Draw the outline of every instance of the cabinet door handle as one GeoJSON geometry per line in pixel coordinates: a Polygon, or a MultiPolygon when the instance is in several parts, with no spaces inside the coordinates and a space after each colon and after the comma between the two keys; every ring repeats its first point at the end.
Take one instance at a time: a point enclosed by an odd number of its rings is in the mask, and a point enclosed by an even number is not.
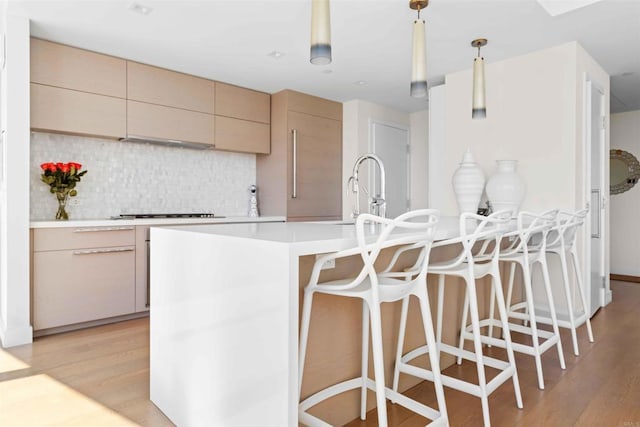
{"type": "Polygon", "coordinates": [[[104,227],[84,228],[80,228],[74,229],[73,233],[99,232],[117,231],[121,231],[134,230],[134,226],[121,226],[119,227],[104,227]]]}
{"type": "Polygon", "coordinates": [[[85,250],[81,250],[73,251],[73,255],[84,255],[99,254],[114,253],[118,253],[134,251],[136,247],[130,246],[132,247],[110,248],[93,249],[85,250]]]}
{"type": "Polygon", "coordinates": [[[297,198],[297,130],[292,128],[292,174],[293,178],[292,189],[292,197],[293,199],[297,198]]]}

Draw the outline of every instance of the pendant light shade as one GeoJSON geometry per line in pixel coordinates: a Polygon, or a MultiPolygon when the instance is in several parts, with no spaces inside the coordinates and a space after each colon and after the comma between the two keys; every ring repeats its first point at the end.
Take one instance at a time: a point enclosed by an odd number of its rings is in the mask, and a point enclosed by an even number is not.
{"type": "Polygon", "coordinates": [[[310,62],[316,65],[325,65],[330,64],[332,60],[331,51],[330,7],[329,0],[312,0],[311,31],[310,62]]]}
{"type": "Polygon", "coordinates": [[[480,56],[480,48],[488,43],[486,39],[479,39],[472,41],[471,46],[478,48],[478,56],[474,58],[473,71],[473,81],[472,104],[472,119],[482,119],[486,118],[485,80],[484,67],[484,58],[480,56]]]}
{"type": "Polygon", "coordinates": [[[425,29],[425,20],[415,20],[413,27],[412,69],[410,93],[412,97],[420,98],[428,96],[427,95],[426,62],[425,29]]]}
{"type": "Polygon", "coordinates": [[[424,8],[428,5],[428,1],[424,0],[410,0],[410,8],[418,11],[418,19],[414,21],[413,26],[412,55],[412,68],[410,92],[411,97],[420,98],[426,97],[428,92],[427,88],[426,65],[426,46],[425,21],[420,18],[420,10],[424,8]]]}

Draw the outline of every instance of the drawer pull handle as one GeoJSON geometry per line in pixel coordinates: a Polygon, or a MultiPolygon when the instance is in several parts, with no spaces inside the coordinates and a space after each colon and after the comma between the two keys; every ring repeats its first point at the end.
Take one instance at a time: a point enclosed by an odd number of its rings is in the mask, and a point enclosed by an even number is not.
{"type": "Polygon", "coordinates": [[[134,251],[135,247],[131,247],[115,248],[95,249],[85,250],[81,250],[73,251],[73,255],[89,255],[94,254],[117,253],[134,251]]]}
{"type": "Polygon", "coordinates": [[[73,233],[99,232],[118,231],[125,231],[134,230],[134,226],[122,226],[120,227],[111,227],[89,228],[80,228],[74,229],[73,233]]]}

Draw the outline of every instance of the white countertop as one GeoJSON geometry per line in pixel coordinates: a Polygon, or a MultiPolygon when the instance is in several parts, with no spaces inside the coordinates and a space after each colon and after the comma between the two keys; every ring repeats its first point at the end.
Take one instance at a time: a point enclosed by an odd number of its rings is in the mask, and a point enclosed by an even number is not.
{"type": "MultiPolygon", "coordinates": [[[[341,221],[329,221],[325,222],[296,222],[274,223],[234,224],[224,224],[213,227],[209,225],[194,225],[169,227],[170,230],[222,237],[245,239],[251,241],[259,241],[277,243],[289,245],[292,250],[299,255],[331,252],[356,246],[356,232],[354,224],[346,224],[341,221]]],[[[441,217],[436,233],[436,240],[441,240],[457,236],[459,232],[458,217],[453,216],[449,217],[441,217]]],[[[379,230],[373,231],[366,230],[373,240],[379,230]]],[[[414,231],[397,231],[401,233],[411,233],[414,231]]]]}
{"type": "Polygon", "coordinates": [[[150,218],[128,219],[102,219],[80,220],[56,221],[30,221],[30,228],[52,228],[75,227],[125,226],[149,225],[153,226],[176,225],[201,224],[219,224],[242,223],[273,222],[284,222],[286,217],[280,216],[246,217],[235,216],[235,217],[194,218],[150,218]]]}

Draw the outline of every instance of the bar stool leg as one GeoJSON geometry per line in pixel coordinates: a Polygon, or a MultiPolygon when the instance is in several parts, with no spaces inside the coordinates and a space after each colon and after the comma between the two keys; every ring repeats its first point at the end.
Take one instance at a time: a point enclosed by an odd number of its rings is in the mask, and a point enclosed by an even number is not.
{"type": "Polygon", "coordinates": [[[513,374],[512,378],[517,407],[522,409],[523,405],[518,376],[515,362],[515,358],[508,326],[508,315],[504,303],[504,296],[500,279],[500,273],[498,268],[496,267],[492,275],[493,276],[492,285],[496,287],[496,296],[497,306],[502,328],[505,332],[504,336],[505,346],[509,363],[513,368],[513,374]]]}
{"type": "Polygon", "coordinates": [[[418,297],[423,321],[423,326],[425,333],[431,370],[433,374],[434,387],[440,415],[440,420],[448,420],[443,386],[440,374],[439,353],[437,350],[437,344],[434,337],[432,320],[426,288],[420,291],[415,295],[418,297]]]}
{"type": "MultiPolygon", "coordinates": [[[[469,293],[466,289],[465,292],[465,296],[463,306],[463,310],[462,314],[460,335],[459,342],[459,349],[462,350],[464,349],[464,333],[467,326],[467,317],[470,304],[469,301],[470,298],[469,293]]],[[[457,364],[460,365],[462,364],[462,357],[458,355],[457,360],[457,364]]],[[[465,278],[467,290],[469,287],[469,281],[465,278]]],[[[475,280],[471,274],[471,279],[475,287],[475,280]]],[[[476,301],[476,312],[477,310],[477,299],[476,301]]]]}
{"type": "Polygon", "coordinates": [[[510,262],[510,270],[508,286],[507,290],[506,307],[508,312],[511,311],[511,304],[513,293],[513,288],[515,276],[516,264],[515,262],[510,262]]]}
{"type": "Polygon", "coordinates": [[[589,315],[591,310],[587,306],[584,291],[582,285],[582,280],[578,260],[577,253],[574,245],[570,251],[572,256],[574,268],[575,268],[578,287],[579,292],[586,317],[586,321],[589,340],[590,342],[594,342],[592,330],[589,315]]]}
{"type": "Polygon", "coordinates": [[[562,342],[561,342],[554,301],[551,288],[548,267],[545,255],[538,258],[543,275],[543,280],[551,317],[552,321],[552,327],[554,334],[558,337],[557,348],[560,365],[562,370],[566,369],[566,367],[563,353],[562,342]]]}
{"type": "MultiPolygon", "coordinates": [[[[483,357],[482,345],[480,335],[479,314],[477,304],[476,286],[473,274],[469,272],[468,277],[465,277],[467,290],[465,300],[465,306],[468,305],[470,313],[472,329],[474,349],[476,357],[476,363],[480,393],[480,398],[482,407],[484,424],[486,426],[490,426],[490,418],[488,400],[488,395],[486,385],[486,378],[483,357]]],[[[462,325],[462,331],[465,331],[466,316],[466,312],[464,316],[465,320],[462,325]]],[[[463,345],[463,339],[461,334],[460,344],[462,348],[463,345]]],[[[462,358],[458,357],[459,361],[462,358]]]]}
{"type": "MultiPolygon", "coordinates": [[[[491,285],[490,296],[489,317],[490,321],[488,329],[488,336],[492,338],[493,338],[493,329],[494,325],[493,324],[495,308],[495,288],[491,285]]],[[[491,343],[486,345],[490,348],[491,347],[491,343]]]]}
{"type": "Polygon", "coordinates": [[[438,289],[437,312],[437,332],[436,338],[438,346],[437,353],[438,351],[438,358],[440,358],[440,345],[442,342],[443,316],[444,296],[445,275],[438,275],[438,289]]]}
{"type": "Polygon", "coordinates": [[[526,302],[529,316],[532,343],[537,374],[538,384],[539,389],[544,390],[544,382],[542,368],[541,356],[539,339],[537,327],[537,323],[535,317],[535,309],[533,300],[533,296],[531,280],[531,268],[527,254],[525,253],[522,265],[524,286],[526,302]]]}
{"type": "Polygon", "coordinates": [[[301,395],[301,388],[303,376],[308,338],[311,310],[312,306],[313,292],[307,293],[306,291],[303,300],[303,309],[300,330],[300,342],[298,364],[298,401],[300,401],[301,395]]]}
{"type": "MultiPolygon", "coordinates": [[[[405,297],[402,301],[400,324],[399,330],[398,341],[396,351],[396,362],[394,365],[393,390],[397,392],[399,385],[399,374],[400,376],[399,361],[401,360],[403,352],[404,342],[408,312],[409,301],[409,297],[405,297]]],[[[392,400],[394,404],[396,402],[392,400]]]]}
{"type": "Polygon", "coordinates": [[[360,416],[361,420],[366,420],[367,404],[367,394],[368,366],[369,344],[369,311],[367,303],[364,299],[362,302],[362,349],[361,372],[362,377],[361,394],[361,407],[360,416]]]}
{"type": "Polygon", "coordinates": [[[376,395],[378,418],[378,423],[380,427],[387,427],[386,395],[384,381],[384,368],[383,355],[382,334],[380,308],[379,303],[374,301],[366,301],[370,305],[369,309],[371,325],[372,344],[375,382],[376,395]]]}
{"type": "Polygon", "coordinates": [[[560,257],[564,288],[564,292],[567,305],[568,313],[568,317],[569,321],[573,347],[575,356],[579,356],[579,351],[577,339],[576,328],[574,317],[574,309],[570,290],[569,286],[568,267],[567,262],[566,251],[562,248],[558,253],[560,257]]]}

